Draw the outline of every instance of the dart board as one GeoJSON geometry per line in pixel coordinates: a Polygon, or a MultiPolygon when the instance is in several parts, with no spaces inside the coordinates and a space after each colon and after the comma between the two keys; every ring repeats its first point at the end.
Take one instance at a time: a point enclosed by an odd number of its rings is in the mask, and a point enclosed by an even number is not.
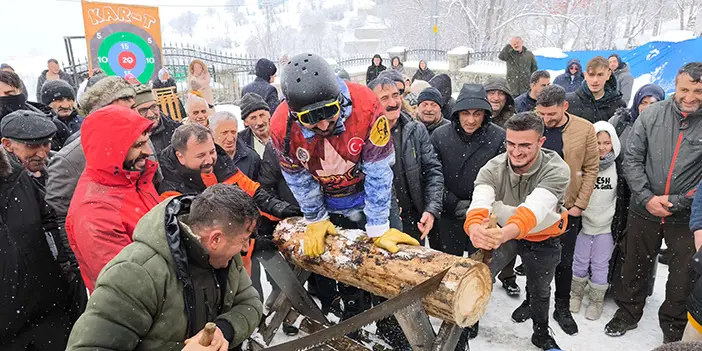
{"type": "Polygon", "coordinates": [[[154,78],[161,65],[161,50],[156,40],[146,31],[132,24],[126,23],[112,23],[103,27],[93,35],[89,43],[92,67],[99,67],[108,75],[114,75],[124,77],[128,74],[133,74],[141,84],[145,84],[154,78]]]}

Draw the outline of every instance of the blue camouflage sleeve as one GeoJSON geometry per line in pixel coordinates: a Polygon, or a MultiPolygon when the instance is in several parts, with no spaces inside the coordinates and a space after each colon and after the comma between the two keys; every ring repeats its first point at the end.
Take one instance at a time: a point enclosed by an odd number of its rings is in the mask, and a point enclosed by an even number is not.
{"type": "Polygon", "coordinates": [[[365,203],[364,212],[367,219],[366,230],[369,237],[379,237],[389,230],[389,219],[392,190],[393,172],[391,167],[395,159],[394,150],[389,123],[380,105],[376,102],[371,123],[371,129],[362,151],[362,169],[365,175],[365,203]]]}
{"type": "Polygon", "coordinates": [[[324,197],[320,185],[309,172],[308,170],[301,165],[294,155],[283,155],[283,151],[276,144],[274,139],[273,147],[274,146],[279,163],[281,167],[282,174],[292,193],[298,202],[306,220],[314,222],[326,219],[329,217],[328,213],[324,204],[324,197]]]}

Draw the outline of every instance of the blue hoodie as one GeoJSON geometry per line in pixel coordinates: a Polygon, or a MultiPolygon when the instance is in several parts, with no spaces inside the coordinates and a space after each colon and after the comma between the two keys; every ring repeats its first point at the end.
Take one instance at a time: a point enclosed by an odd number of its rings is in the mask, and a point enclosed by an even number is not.
{"type": "Polygon", "coordinates": [[[565,89],[567,93],[575,92],[581,85],[584,80],[584,77],[581,64],[578,59],[572,58],[574,59],[569,60],[565,72],[554,79],[553,83],[562,87],[565,89]],[[575,75],[570,75],[569,69],[572,65],[576,65],[578,69],[575,75]]]}
{"type": "Polygon", "coordinates": [[[632,123],[638,118],[639,114],[638,107],[643,99],[648,96],[653,96],[659,101],[664,100],[666,95],[664,90],[656,84],[646,84],[639,89],[635,95],[634,102],[630,108],[630,120],[632,123]]]}

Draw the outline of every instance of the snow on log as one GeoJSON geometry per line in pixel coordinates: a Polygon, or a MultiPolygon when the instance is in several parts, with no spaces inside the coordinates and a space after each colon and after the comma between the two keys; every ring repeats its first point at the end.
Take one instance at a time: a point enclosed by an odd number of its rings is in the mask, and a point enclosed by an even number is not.
{"type": "Polygon", "coordinates": [[[425,247],[400,245],[400,252],[392,254],[373,245],[363,230],[339,230],[339,236],[327,235],[325,253],[317,258],[310,258],[304,255],[304,235],[306,224],[299,216],[281,221],[274,232],[274,239],[279,249],[289,262],[309,271],[362,289],[383,297],[390,298],[418,284],[448,268],[450,268],[436,291],[424,297],[422,301],[427,313],[437,318],[454,323],[462,327],[470,326],[479,320],[486,310],[492,290],[492,278],[488,267],[484,264],[471,259],[447,254],[425,247]]]}

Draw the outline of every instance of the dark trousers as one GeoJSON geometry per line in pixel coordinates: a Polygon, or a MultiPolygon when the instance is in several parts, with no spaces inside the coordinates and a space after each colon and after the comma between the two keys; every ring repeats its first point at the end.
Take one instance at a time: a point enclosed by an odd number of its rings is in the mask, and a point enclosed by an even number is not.
{"type": "Polygon", "coordinates": [[[512,280],[516,280],[516,276],[514,270],[514,269],[516,262],[516,257],[509,262],[505,266],[501,271],[497,277],[502,282],[504,282],[512,280]]]}
{"type": "Polygon", "coordinates": [[[687,223],[661,223],[648,220],[630,210],[625,234],[622,253],[624,258],[618,284],[615,291],[615,300],[619,308],[614,316],[622,318],[630,323],[638,323],[642,317],[647,295],[648,284],[657,254],[664,238],[668,246],[669,264],[669,274],[666,286],[666,294],[665,299],[659,310],[659,324],[667,340],[679,340],[682,336],[687,321],[686,314],[686,301],[691,292],[697,277],[691,267],[691,261],[695,252],[693,236],[687,223]]]}
{"type": "Polygon", "coordinates": [[[561,248],[561,258],[560,262],[556,268],[555,277],[555,299],[564,303],[569,303],[572,283],[572,274],[573,259],[577,237],[581,226],[581,217],[568,216],[568,229],[559,237],[561,248]]]}
{"type": "Polygon", "coordinates": [[[532,316],[534,327],[548,325],[549,316],[550,284],[555,275],[556,268],[560,261],[562,248],[558,237],[553,237],[541,242],[532,242],[524,240],[511,240],[504,244],[494,251],[492,259],[489,265],[493,278],[511,261],[518,255],[521,257],[525,269],[527,290],[531,293],[529,304],[532,316]]]}

